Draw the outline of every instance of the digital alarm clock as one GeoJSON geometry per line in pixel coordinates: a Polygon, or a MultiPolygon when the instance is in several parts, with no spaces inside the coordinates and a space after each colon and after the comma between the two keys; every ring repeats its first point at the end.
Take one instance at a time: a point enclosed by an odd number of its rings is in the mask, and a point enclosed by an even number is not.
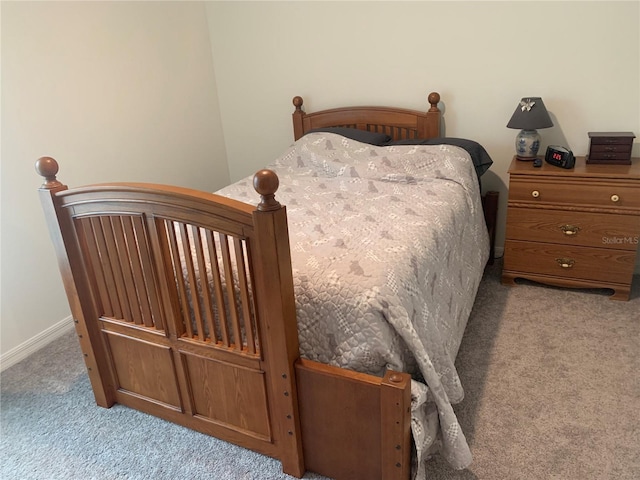
{"type": "Polygon", "coordinates": [[[575,162],[575,158],[571,150],[561,146],[548,146],[546,152],[545,157],[545,161],[550,164],[559,167],[567,169],[573,169],[575,162]]]}

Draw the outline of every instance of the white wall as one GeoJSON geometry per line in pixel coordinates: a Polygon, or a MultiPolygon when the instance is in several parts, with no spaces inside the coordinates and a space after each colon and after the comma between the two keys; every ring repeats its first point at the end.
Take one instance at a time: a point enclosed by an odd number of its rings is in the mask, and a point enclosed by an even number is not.
{"type": "MultiPolygon", "coordinates": [[[[40,155],[54,155],[63,166],[59,178],[70,186],[106,180],[154,181],[212,190],[245,176],[275,159],[292,142],[291,97],[301,94],[309,111],[348,104],[388,104],[424,110],[429,91],[441,93],[447,135],[476,139],[486,147],[496,163],[483,180],[485,189],[499,189],[506,202],[507,167],[512,157],[516,132],[505,127],[521,96],[542,95],[556,126],[542,131],[543,145],[563,144],[584,155],[588,147],[587,131],[633,131],[640,136],[640,10],[638,2],[447,2],[228,2],[84,2],[0,3],[2,51],[1,248],[2,258],[0,351],[3,357],[66,318],[68,309],[35,190],[40,183],[32,165],[40,155]],[[530,45],[538,55],[530,58],[530,45]]],[[[633,155],[640,156],[638,140],[633,155]]]]}
{"type": "Polygon", "coordinates": [[[110,180],[167,183],[212,191],[229,183],[229,176],[219,114],[210,42],[204,4],[187,2],[2,2],[2,105],[1,228],[2,234],[1,347],[3,357],[38,334],[58,324],[70,315],[36,190],[43,181],[33,169],[36,159],[44,155],[54,156],[61,165],[58,179],[71,186],[110,180]]]}
{"type": "MultiPolygon", "coordinates": [[[[309,111],[351,104],[393,105],[419,109],[428,109],[426,98],[430,90],[441,93],[447,136],[472,138],[485,146],[496,164],[483,179],[483,188],[501,191],[499,244],[503,243],[507,169],[514,153],[516,131],[505,127],[522,96],[542,96],[556,126],[542,131],[541,153],[550,144],[568,145],[578,156],[588,153],[588,131],[632,131],[640,136],[640,2],[508,2],[458,1],[388,2],[211,2],[208,7],[220,105],[232,181],[248,175],[275,158],[292,140],[291,116],[293,95],[302,95],[309,111]]],[[[637,138],[633,154],[640,157],[640,144],[637,138]]]]}

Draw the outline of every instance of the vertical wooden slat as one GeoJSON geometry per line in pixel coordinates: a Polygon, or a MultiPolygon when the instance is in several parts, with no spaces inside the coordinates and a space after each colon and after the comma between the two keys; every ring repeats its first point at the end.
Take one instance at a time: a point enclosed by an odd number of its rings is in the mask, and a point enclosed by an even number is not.
{"type": "Polygon", "coordinates": [[[105,275],[105,280],[113,312],[113,318],[123,319],[123,313],[118,296],[115,277],[111,261],[109,257],[109,250],[107,244],[103,227],[103,219],[100,217],[92,217],[91,221],[98,248],[103,271],[105,275]]]}
{"type": "MultiPolygon", "coordinates": [[[[213,317],[213,305],[211,302],[211,290],[209,286],[209,278],[207,264],[204,255],[204,249],[202,243],[202,236],[199,228],[193,227],[198,232],[194,232],[194,238],[199,239],[195,242],[196,250],[196,259],[198,263],[198,272],[200,277],[200,281],[202,285],[202,298],[204,301],[204,308],[205,318],[207,322],[207,327],[209,331],[209,338],[212,342],[216,343],[216,337],[215,320],[213,317]]],[[[206,336],[203,340],[207,340],[206,336]]]]}
{"type": "Polygon", "coordinates": [[[180,256],[174,228],[174,223],[170,221],[165,221],[165,230],[168,236],[169,248],[172,254],[174,279],[176,283],[181,307],[181,324],[180,333],[184,333],[185,329],[187,334],[191,339],[193,336],[193,331],[190,320],[188,300],[187,294],[180,256]]]}
{"type": "Polygon", "coordinates": [[[149,301],[149,297],[145,283],[142,268],[137,237],[134,231],[133,219],[137,217],[128,216],[121,218],[124,231],[124,236],[133,275],[133,283],[136,293],[142,321],[146,327],[152,327],[154,325],[149,301]]]}
{"type": "MultiPolygon", "coordinates": [[[[192,316],[195,318],[197,331],[202,324],[202,318],[200,312],[200,296],[198,293],[198,286],[196,273],[191,254],[191,243],[187,230],[187,226],[183,223],[176,223],[180,232],[180,239],[182,243],[183,265],[187,271],[186,287],[191,294],[191,306],[187,301],[187,306],[183,313],[184,315],[183,319],[186,327],[189,338],[193,338],[196,333],[193,329],[192,316]]],[[[182,270],[179,272],[182,274],[182,270]]]]}
{"type": "Polygon", "coordinates": [[[96,287],[100,299],[102,314],[108,317],[113,317],[113,310],[105,280],[105,274],[99,253],[92,222],[90,218],[82,218],[78,220],[81,224],[84,235],[84,244],[86,248],[86,253],[93,272],[96,283],[96,287]]]}
{"type": "Polygon", "coordinates": [[[244,251],[242,242],[238,237],[234,237],[234,248],[236,256],[236,264],[238,275],[240,291],[242,313],[242,317],[244,321],[244,327],[246,338],[246,342],[249,353],[254,354],[256,353],[254,336],[252,326],[252,320],[250,300],[247,278],[247,272],[245,264],[244,251]]]}
{"type": "Polygon", "coordinates": [[[182,257],[177,260],[181,268],[176,270],[176,277],[179,276],[184,289],[183,306],[183,319],[188,337],[192,338],[196,335],[193,329],[192,314],[197,308],[197,295],[193,295],[194,281],[194,277],[189,238],[187,233],[185,223],[174,222],[173,224],[178,230],[180,239],[176,238],[176,244],[180,240],[182,248],[182,257]],[[187,278],[183,277],[185,269],[187,273],[187,278]],[[191,293],[191,305],[188,299],[191,293]]]}
{"type": "MultiPolygon", "coordinates": [[[[197,273],[197,277],[192,284],[192,290],[197,290],[197,284],[201,286],[202,292],[198,296],[198,303],[201,299],[204,303],[204,314],[210,331],[213,324],[211,320],[212,310],[207,271],[203,250],[199,227],[191,225],[192,236],[196,252],[197,273]]],[[[201,341],[206,341],[207,337],[203,319],[200,313],[199,307],[195,318],[198,323],[198,333],[201,341]]],[[[194,300],[194,309],[196,302],[194,300]]]]}
{"type": "Polygon", "coordinates": [[[164,330],[164,320],[159,302],[158,287],[156,283],[155,275],[149,248],[149,240],[147,236],[143,220],[141,217],[133,217],[133,227],[141,265],[142,269],[142,276],[143,276],[151,312],[153,326],[158,330],[164,330]]]}
{"type": "Polygon", "coordinates": [[[100,219],[103,229],[107,250],[106,254],[108,257],[113,271],[115,284],[123,319],[131,322],[132,316],[127,296],[126,288],[123,276],[122,267],[119,260],[118,250],[113,229],[113,224],[110,217],[101,217],[100,219]]]}
{"type": "Polygon", "coordinates": [[[235,293],[233,273],[231,264],[229,247],[227,235],[219,232],[219,237],[223,262],[225,279],[227,294],[228,307],[234,336],[235,350],[242,351],[242,340],[240,332],[237,303],[235,293]]]}
{"type": "Polygon", "coordinates": [[[212,269],[213,284],[215,293],[216,302],[218,313],[218,323],[220,330],[222,344],[226,347],[229,347],[230,343],[226,320],[227,315],[224,300],[220,271],[219,267],[217,250],[213,234],[210,230],[206,230],[206,240],[209,250],[209,256],[212,269]]]}
{"type": "Polygon", "coordinates": [[[112,216],[111,221],[118,254],[119,264],[122,274],[125,290],[125,301],[128,308],[131,313],[130,319],[137,325],[143,324],[141,310],[132,269],[132,261],[125,236],[124,227],[125,217],[121,216],[112,216]]]}
{"type": "Polygon", "coordinates": [[[172,251],[169,238],[167,221],[149,214],[145,219],[148,244],[151,260],[157,268],[159,273],[156,285],[156,290],[162,310],[163,329],[165,330],[167,337],[175,339],[184,333],[184,327],[181,318],[180,300],[174,292],[177,287],[175,281],[175,274],[172,262],[172,251]]]}
{"type": "Polygon", "coordinates": [[[258,317],[259,313],[257,307],[256,290],[254,283],[255,274],[254,274],[252,258],[252,249],[250,239],[245,240],[246,263],[248,271],[248,276],[250,296],[250,301],[252,312],[252,316],[251,320],[252,330],[254,333],[254,344],[256,349],[256,353],[260,353],[260,347],[259,343],[260,335],[259,327],[260,323],[258,317]]]}

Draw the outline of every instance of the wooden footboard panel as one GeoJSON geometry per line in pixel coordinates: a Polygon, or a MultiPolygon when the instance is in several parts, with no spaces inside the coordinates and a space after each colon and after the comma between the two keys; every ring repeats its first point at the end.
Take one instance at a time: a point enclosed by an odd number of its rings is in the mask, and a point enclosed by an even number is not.
{"type": "Polygon", "coordinates": [[[106,408],[117,402],[282,460],[284,472],[300,477],[304,473],[294,365],[299,353],[286,209],[273,199],[279,182],[274,172],[262,171],[256,177],[256,189],[263,200],[257,207],[203,192],[167,186],[144,184],[98,185],[69,189],[56,180],[57,162],[47,156],[37,161],[37,170],[46,179],[39,192],[58,260],[64,284],[97,403],[106,408]]]}
{"type": "Polygon", "coordinates": [[[278,453],[274,446],[267,399],[266,375],[258,360],[227,362],[214,350],[180,340],[176,342],[157,336],[151,338],[111,321],[102,320],[102,328],[115,379],[115,396],[116,402],[219,438],[224,438],[235,443],[267,455],[278,457],[278,453]]]}
{"type": "Polygon", "coordinates": [[[306,360],[301,358],[296,364],[299,405],[305,463],[307,469],[336,479],[361,480],[379,479],[388,480],[405,480],[409,479],[411,446],[410,433],[410,378],[408,374],[388,371],[383,379],[306,360]]]}

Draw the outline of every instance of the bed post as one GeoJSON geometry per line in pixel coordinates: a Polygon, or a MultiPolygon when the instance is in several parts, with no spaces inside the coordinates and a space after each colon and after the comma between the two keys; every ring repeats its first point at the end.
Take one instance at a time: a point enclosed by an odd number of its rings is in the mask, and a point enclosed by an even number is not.
{"type": "Polygon", "coordinates": [[[485,219],[489,235],[490,243],[490,254],[488,262],[489,265],[493,265],[495,258],[495,244],[497,221],[497,215],[499,196],[499,191],[488,191],[482,198],[482,202],[485,219]]]}
{"type": "Polygon", "coordinates": [[[260,341],[264,348],[265,356],[269,369],[266,381],[273,401],[271,408],[275,442],[278,449],[284,472],[300,478],[305,472],[298,405],[298,397],[294,365],[299,356],[299,349],[297,323],[286,209],[277,202],[274,195],[279,185],[278,176],[271,170],[260,170],[254,177],[254,188],[261,197],[261,202],[253,213],[257,252],[254,269],[259,309],[258,318],[260,341]]]}
{"type": "Polygon", "coordinates": [[[293,99],[293,103],[295,107],[295,112],[291,115],[293,116],[294,136],[294,140],[298,140],[299,138],[303,136],[304,132],[303,122],[304,112],[302,109],[303,101],[302,97],[296,95],[293,99]]]}
{"type": "Polygon", "coordinates": [[[38,190],[48,228],[58,260],[58,264],[69,303],[77,335],[83,354],[96,402],[100,406],[108,408],[115,404],[114,384],[111,370],[107,362],[107,355],[104,350],[100,331],[95,322],[87,322],[86,318],[97,318],[94,302],[87,300],[93,298],[86,279],[77,279],[76,275],[83,271],[81,264],[82,260],[68,233],[74,231],[71,218],[59,210],[59,201],[56,197],[58,193],[69,189],[55,178],[59,168],[56,160],[50,157],[42,157],[35,163],[35,170],[46,180],[38,190]]]}
{"type": "Polygon", "coordinates": [[[409,479],[411,468],[410,460],[411,448],[411,395],[410,384],[411,380],[409,375],[394,372],[388,370],[381,384],[381,428],[382,480],[409,479]]]}
{"type": "Polygon", "coordinates": [[[428,96],[428,100],[430,107],[426,114],[426,121],[424,125],[423,135],[422,138],[436,138],[441,136],[441,112],[437,105],[440,101],[440,94],[436,92],[431,92],[428,96]]]}

